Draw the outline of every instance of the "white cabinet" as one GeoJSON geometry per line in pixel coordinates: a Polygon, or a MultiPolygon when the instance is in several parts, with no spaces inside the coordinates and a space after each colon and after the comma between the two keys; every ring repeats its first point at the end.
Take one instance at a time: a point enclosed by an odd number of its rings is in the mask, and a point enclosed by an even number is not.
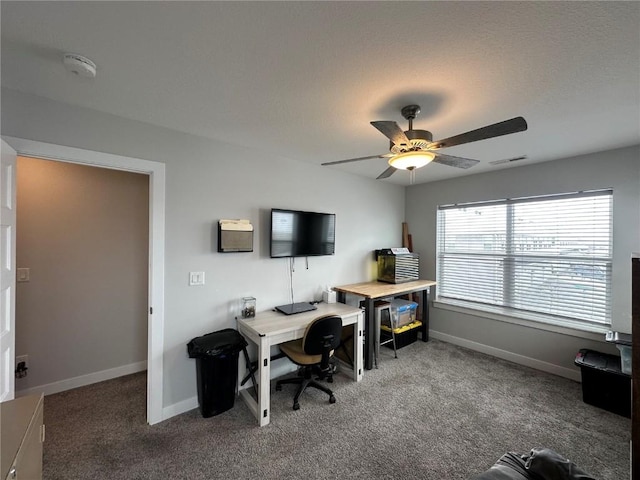
{"type": "Polygon", "coordinates": [[[0,478],[10,480],[37,480],[42,479],[42,461],[44,436],[43,413],[43,394],[23,397],[0,404],[0,429],[1,433],[0,478]]]}

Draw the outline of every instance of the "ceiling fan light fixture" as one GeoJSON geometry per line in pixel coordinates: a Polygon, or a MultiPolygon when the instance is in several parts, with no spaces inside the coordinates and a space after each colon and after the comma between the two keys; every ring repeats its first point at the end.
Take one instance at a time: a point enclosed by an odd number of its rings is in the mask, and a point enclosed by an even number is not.
{"type": "Polygon", "coordinates": [[[430,152],[416,151],[410,151],[393,156],[389,159],[388,164],[396,169],[411,170],[423,167],[435,159],[435,154],[430,152]]]}

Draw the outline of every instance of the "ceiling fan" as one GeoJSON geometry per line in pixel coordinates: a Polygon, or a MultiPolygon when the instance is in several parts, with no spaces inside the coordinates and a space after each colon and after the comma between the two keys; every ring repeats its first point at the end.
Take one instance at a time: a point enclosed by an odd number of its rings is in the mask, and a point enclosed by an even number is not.
{"type": "Polygon", "coordinates": [[[407,131],[403,131],[395,121],[375,121],[369,122],[390,140],[390,153],[322,163],[323,166],[339,164],[377,158],[388,158],[389,167],[376,178],[381,179],[389,177],[398,169],[410,170],[412,184],[416,169],[422,167],[431,162],[467,169],[477,164],[479,160],[471,159],[447,155],[437,151],[441,149],[527,130],[527,123],[523,117],[517,117],[454,136],[442,140],[434,141],[430,131],[413,129],[413,121],[421,110],[419,105],[408,105],[401,109],[402,116],[408,121],[409,127],[407,131]]]}

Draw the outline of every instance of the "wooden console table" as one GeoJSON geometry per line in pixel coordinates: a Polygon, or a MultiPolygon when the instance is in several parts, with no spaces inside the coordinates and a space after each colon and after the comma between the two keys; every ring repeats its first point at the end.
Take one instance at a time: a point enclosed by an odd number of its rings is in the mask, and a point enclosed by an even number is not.
{"type": "Polygon", "coordinates": [[[376,281],[332,287],[337,293],[337,300],[345,304],[346,294],[353,294],[364,298],[365,312],[365,332],[364,365],[367,370],[373,369],[373,361],[375,336],[373,332],[375,327],[374,308],[374,300],[398,296],[418,292],[422,292],[420,303],[422,308],[422,323],[421,332],[423,341],[427,342],[429,338],[429,318],[428,299],[430,288],[437,283],[432,280],[418,280],[409,282],[394,284],[376,281]]]}

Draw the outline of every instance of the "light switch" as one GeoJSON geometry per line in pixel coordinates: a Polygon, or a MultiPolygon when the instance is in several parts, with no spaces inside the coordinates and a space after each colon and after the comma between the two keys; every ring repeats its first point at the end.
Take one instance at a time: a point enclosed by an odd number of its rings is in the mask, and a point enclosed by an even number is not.
{"type": "Polygon", "coordinates": [[[28,268],[17,268],[17,282],[29,282],[30,280],[30,269],[28,268]]]}
{"type": "Polygon", "coordinates": [[[189,275],[189,285],[192,286],[197,286],[204,285],[205,283],[205,272],[190,272],[189,275]]]}

